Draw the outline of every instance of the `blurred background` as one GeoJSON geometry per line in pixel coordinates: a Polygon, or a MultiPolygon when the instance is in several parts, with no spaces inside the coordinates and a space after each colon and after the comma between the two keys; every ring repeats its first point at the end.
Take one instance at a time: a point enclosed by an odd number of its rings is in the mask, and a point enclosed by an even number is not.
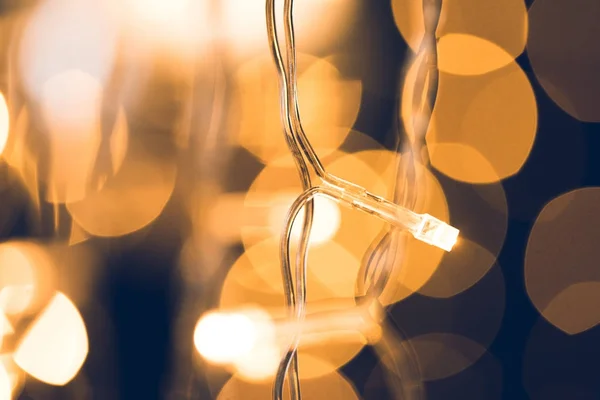
{"type": "MultiPolygon", "coordinates": [[[[277,245],[285,215],[301,186],[281,129],[276,71],[268,52],[263,0],[1,0],[0,13],[0,399],[268,399],[280,348],[256,348],[254,336],[268,338],[287,329],[277,245]],[[250,313],[218,335],[197,321],[215,309],[250,313]],[[214,365],[219,356],[248,347],[247,357],[232,366],[214,365]]],[[[600,263],[600,99],[599,2],[584,0],[445,0],[437,33],[440,76],[437,102],[426,138],[417,212],[427,212],[461,229],[460,240],[450,254],[415,241],[409,242],[393,290],[385,291],[379,301],[388,307],[385,329],[356,316],[356,282],[363,258],[384,227],[384,222],[317,198],[308,266],[309,345],[300,348],[300,370],[304,399],[399,399],[391,378],[411,362],[419,366],[419,381],[426,399],[600,399],[600,263]],[[370,337],[384,337],[384,351],[370,337]]],[[[394,194],[397,145],[409,138],[410,109],[406,105],[417,79],[413,61],[424,30],[420,0],[296,0],[300,109],[304,128],[328,171],[389,199],[394,194]]]]}

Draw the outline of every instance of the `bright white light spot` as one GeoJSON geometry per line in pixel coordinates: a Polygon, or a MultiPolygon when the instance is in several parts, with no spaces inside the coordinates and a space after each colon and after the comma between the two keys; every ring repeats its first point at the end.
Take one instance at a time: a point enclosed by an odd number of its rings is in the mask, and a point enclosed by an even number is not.
{"type": "MultiPolygon", "coordinates": [[[[309,243],[313,246],[322,244],[332,239],[338,231],[341,221],[341,214],[337,203],[329,198],[321,197],[314,197],[314,216],[311,230],[309,243]]],[[[276,202],[276,206],[272,210],[269,216],[269,225],[274,235],[280,235],[283,228],[286,216],[289,208],[295,199],[293,196],[285,196],[276,202]]],[[[300,239],[305,212],[303,208],[296,218],[292,227],[292,237],[296,242],[300,239]]]]}
{"type": "Polygon", "coordinates": [[[128,0],[128,2],[136,16],[142,21],[152,24],[170,24],[181,18],[187,7],[190,0],[128,0]]]}
{"type": "Polygon", "coordinates": [[[199,353],[207,360],[216,364],[224,364],[234,368],[244,379],[251,381],[262,380],[272,376],[276,371],[281,357],[276,339],[276,329],[268,313],[260,309],[253,309],[232,313],[225,313],[213,312],[202,317],[196,326],[194,337],[195,346],[199,353]]]}
{"type": "Polygon", "coordinates": [[[261,381],[272,378],[276,373],[280,362],[281,356],[277,344],[273,341],[263,341],[260,345],[253,349],[253,351],[238,359],[234,364],[236,370],[240,377],[241,378],[247,381],[261,381]]]}
{"type": "Polygon", "coordinates": [[[79,70],[75,69],[66,71],[50,78],[43,86],[41,102],[45,118],[51,130],[60,132],[59,137],[67,133],[78,136],[91,136],[99,125],[103,90],[99,82],[90,75],[79,70]]]}
{"type": "Polygon", "coordinates": [[[46,308],[32,324],[17,347],[14,357],[16,364],[30,375],[39,380],[52,385],[64,385],[73,379],[85,361],[88,351],[88,339],[86,329],[82,318],[75,306],[64,294],[57,292],[46,308]]]}
{"type": "Polygon", "coordinates": [[[9,113],[7,104],[4,95],[0,92],[0,155],[1,155],[5,147],[8,140],[9,128],[9,113]]]}
{"type": "Polygon", "coordinates": [[[105,0],[46,0],[35,11],[25,29],[20,50],[20,66],[26,89],[33,98],[39,99],[43,86],[48,79],[69,69],[78,69],[93,76],[103,85],[112,71],[117,39],[117,23],[110,13],[105,0]]]}
{"type": "Polygon", "coordinates": [[[0,400],[10,400],[12,397],[12,384],[8,372],[5,367],[3,363],[0,363],[0,400]]]}
{"type": "Polygon", "coordinates": [[[202,317],[196,326],[194,334],[194,342],[197,350],[207,360],[217,364],[225,364],[232,363],[237,359],[246,355],[251,352],[257,340],[257,328],[254,322],[248,316],[241,314],[231,314],[211,313],[202,317]]]}
{"type": "Polygon", "coordinates": [[[14,315],[25,311],[32,301],[34,296],[34,290],[35,288],[33,284],[26,284],[24,285],[13,285],[4,287],[0,291],[0,309],[8,314],[14,315]]]}
{"type": "MultiPolygon", "coordinates": [[[[296,32],[300,46],[319,46],[337,39],[352,25],[351,20],[356,13],[358,1],[353,0],[305,0],[294,3],[294,16],[296,27],[296,32]]],[[[222,19],[223,38],[237,55],[247,55],[260,52],[261,48],[266,51],[266,17],[264,0],[220,0],[222,19]]],[[[283,21],[283,1],[275,1],[277,21],[283,21]]]]}

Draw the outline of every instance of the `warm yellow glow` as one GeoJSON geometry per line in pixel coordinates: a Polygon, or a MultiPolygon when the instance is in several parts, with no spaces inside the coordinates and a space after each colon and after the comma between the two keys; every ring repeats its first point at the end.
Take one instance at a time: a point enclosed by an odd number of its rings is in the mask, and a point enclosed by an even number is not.
{"type": "Polygon", "coordinates": [[[6,286],[0,290],[0,308],[10,314],[17,314],[25,310],[31,304],[34,294],[34,284],[28,284],[24,285],[6,286]]]}
{"type": "Polygon", "coordinates": [[[129,154],[120,170],[113,178],[108,180],[104,186],[99,192],[90,194],[86,198],[79,202],[67,204],[67,208],[77,224],[87,232],[93,235],[104,237],[119,236],[131,233],[146,227],[159,216],[170,197],[175,186],[176,168],[172,161],[164,161],[140,148],[138,143],[135,152],[129,154]]]}
{"type": "Polygon", "coordinates": [[[263,342],[260,347],[258,347],[251,353],[244,355],[238,359],[234,365],[235,370],[240,377],[246,381],[255,382],[271,380],[278,368],[281,358],[281,354],[278,347],[275,343],[267,343],[263,342]]]}
{"type": "Polygon", "coordinates": [[[203,50],[213,35],[211,31],[215,29],[215,16],[211,11],[210,0],[109,0],[115,13],[119,15],[126,32],[135,48],[136,52],[158,47],[177,55],[193,55],[203,50]]]}
{"type": "Polygon", "coordinates": [[[190,0],[146,0],[142,1],[138,0],[130,0],[125,2],[129,4],[132,7],[132,11],[142,20],[152,23],[156,23],[171,24],[185,12],[186,8],[190,2],[190,0]]]}
{"type": "MultiPolygon", "coordinates": [[[[289,317],[284,307],[283,286],[277,255],[278,241],[273,241],[251,249],[239,258],[229,271],[221,292],[220,307],[224,309],[236,309],[249,306],[259,306],[268,312],[275,321],[289,317]],[[264,263],[256,264],[257,260],[264,260],[264,263]]],[[[313,313],[340,310],[346,310],[355,305],[355,284],[360,261],[333,243],[329,243],[310,250],[308,265],[309,269],[307,285],[310,289],[307,294],[307,311],[309,315],[313,313]],[[335,303],[328,303],[329,299],[336,299],[335,303]]],[[[366,345],[360,334],[356,333],[340,341],[338,336],[328,335],[329,340],[317,341],[299,351],[300,373],[305,378],[322,376],[330,373],[348,362],[366,345]]],[[[273,350],[266,346],[261,351],[264,355],[260,366],[252,367],[252,361],[246,358],[247,363],[238,362],[236,371],[244,374],[246,380],[266,379],[268,371],[274,372],[272,366],[276,360],[273,350]],[[249,376],[254,371],[254,377],[249,376]]]]}
{"type": "MultiPolygon", "coordinates": [[[[13,353],[5,353],[0,356],[0,368],[3,368],[7,376],[10,386],[12,397],[8,397],[7,400],[19,398],[20,391],[25,380],[25,374],[18,368],[13,359],[13,353]]],[[[6,399],[1,397],[0,397],[2,399],[6,399]]]]}
{"type": "Polygon", "coordinates": [[[5,314],[3,310],[0,310],[0,345],[1,347],[2,340],[4,335],[11,334],[15,331],[5,314]]]}
{"type": "Polygon", "coordinates": [[[71,69],[78,69],[94,77],[103,86],[112,71],[118,32],[116,22],[107,6],[107,1],[87,0],[74,2],[67,0],[46,0],[35,10],[24,31],[21,48],[20,68],[28,93],[36,99],[41,97],[45,82],[52,77],[71,69]]]}
{"type": "Polygon", "coordinates": [[[11,133],[2,156],[3,160],[13,168],[17,172],[27,191],[34,206],[39,208],[40,203],[37,168],[37,157],[29,152],[27,143],[29,131],[29,112],[27,107],[22,107],[18,112],[12,128],[11,133]]]}
{"type": "Polygon", "coordinates": [[[73,379],[80,369],[87,356],[88,350],[88,338],[84,322],[75,305],[63,294],[58,292],[40,315],[32,324],[21,340],[14,355],[14,359],[18,366],[36,379],[52,385],[64,385],[73,379]]]}
{"type": "Polygon", "coordinates": [[[197,324],[194,333],[194,343],[197,350],[205,359],[212,363],[228,365],[238,372],[245,380],[255,381],[271,377],[277,369],[280,358],[280,354],[276,340],[276,331],[269,314],[259,309],[253,309],[239,312],[212,312],[202,317],[197,324]]]}
{"type": "Polygon", "coordinates": [[[4,369],[0,374],[1,378],[0,379],[0,399],[7,400],[18,399],[25,380],[25,375],[14,362],[12,353],[5,353],[0,356],[0,369],[4,369]],[[6,381],[3,375],[5,374],[8,382],[9,393],[5,390],[6,386],[5,387],[6,381]],[[2,394],[10,393],[10,397],[2,397],[2,394]]]}
{"type": "MultiPolygon", "coordinates": [[[[298,78],[298,94],[303,126],[313,146],[318,149],[321,157],[328,155],[344,141],[357,116],[360,105],[362,87],[360,81],[349,81],[343,80],[338,70],[329,60],[317,58],[299,53],[298,78]]],[[[243,64],[235,75],[236,81],[234,103],[238,105],[240,114],[234,112],[235,117],[229,121],[236,142],[267,163],[287,155],[289,151],[281,131],[281,123],[278,86],[276,72],[271,59],[267,57],[259,57],[243,64]]]]}
{"type": "Polygon", "coordinates": [[[1,156],[8,140],[9,128],[9,113],[8,108],[5,97],[4,97],[3,93],[0,93],[0,154],[1,156]]]}
{"type": "MultiPolygon", "coordinates": [[[[402,92],[401,111],[401,118],[409,140],[412,145],[417,139],[422,140],[422,138],[417,138],[416,133],[414,128],[415,118],[422,118],[423,116],[418,114],[419,110],[414,109],[415,88],[417,81],[419,68],[423,61],[423,56],[416,56],[405,74],[402,92]]],[[[433,110],[421,110],[430,113],[433,110]]],[[[420,95],[425,95],[425,93],[421,93],[420,95]]]]}
{"type": "MultiPolygon", "coordinates": [[[[352,19],[357,12],[360,3],[355,0],[304,0],[294,3],[294,15],[298,45],[303,49],[317,50],[321,48],[327,47],[336,41],[352,27],[352,19]]],[[[224,0],[219,3],[221,8],[223,37],[234,54],[242,57],[257,54],[263,51],[267,51],[267,42],[265,38],[265,5],[263,0],[224,0]]],[[[278,21],[283,21],[283,2],[275,1],[278,21]]]]}
{"type": "MultiPolygon", "coordinates": [[[[310,244],[314,246],[324,243],[333,238],[340,226],[340,210],[336,202],[328,198],[320,197],[316,197],[314,203],[314,218],[312,227],[310,233],[310,244]]],[[[286,196],[280,201],[276,201],[277,206],[272,208],[269,214],[269,223],[273,232],[273,236],[279,235],[282,231],[289,208],[297,196],[286,196]]],[[[299,241],[301,234],[305,214],[305,210],[302,208],[295,221],[292,230],[292,236],[295,241],[299,241]]]]}
{"type": "MultiPolygon", "coordinates": [[[[243,192],[223,193],[217,197],[209,208],[208,215],[197,222],[214,237],[226,244],[238,241],[244,231],[244,243],[250,246],[266,238],[280,234],[288,207],[300,192],[299,186],[288,189],[288,183],[297,182],[297,174],[290,156],[274,160],[267,168],[279,169],[277,178],[275,173],[264,172],[268,177],[261,183],[256,182],[256,192],[251,195],[243,192]]],[[[374,218],[365,218],[357,212],[352,212],[322,198],[317,197],[315,201],[327,207],[314,210],[320,215],[313,222],[313,234],[317,230],[325,233],[320,235],[322,243],[332,238],[329,233],[334,236],[340,235],[339,228],[342,223],[342,212],[348,224],[347,217],[353,220],[351,226],[360,226],[362,230],[353,237],[348,234],[345,238],[360,243],[365,246],[369,239],[368,235],[376,234],[369,227],[375,224],[379,227],[382,223],[374,218]],[[315,224],[322,227],[315,229],[315,224]],[[320,221],[329,220],[327,224],[320,221]],[[369,228],[365,231],[365,226],[369,228]]],[[[368,186],[384,196],[389,193],[387,187],[392,178],[382,174],[393,171],[386,168],[394,161],[394,152],[382,150],[369,150],[353,154],[350,158],[344,161],[340,170],[353,177],[366,175],[373,179],[368,186]]],[[[381,147],[372,139],[356,131],[351,131],[345,143],[350,142],[353,148],[374,148],[381,147]]],[[[343,153],[335,152],[329,157],[325,157],[324,161],[330,166],[330,160],[337,160],[343,153]]],[[[356,247],[344,241],[344,246],[348,248],[356,247]]],[[[311,241],[315,246],[314,235],[311,241]]],[[[299,216],[298,221],[303,221],[299,216]]]]}
{"type": "MultiPolygon", "coordinates": [[[[301,378],[302,392],[302,398],[308,400],[359,400],[359,397],[351,382],[337,371],[334,371],[326,375],[316,378],[301,378]]],[[[272,382],[248,382],[238,375],[234,375],[224,386],[218,395],[217,400],[263,400],[272,397],[272,382]]],[[[290,398],[287,384],[284,389],[284,398],[290,398]]]]}
{"type": "Polygon", "coordinates": [[[202,317],[196,326],[194,334],[194,342],[197,349],[200,354],[209,361],[216,363],[233,363],[238,359],[251,352],[259,339],[256,324],[247,316],[243,314],[231,313],[227,314],[214,312],[202,317]]]}
{"type": "Polygon", "coordinates": [[[433,166],[448,176],[456,180],[474,183],[492,183],[500,180],[500,178],[491,164],[478,150],[468,145],[459,143],[433,143],[428,147],[429,157],[433,166]]]}
{"type": "MultiPolygon", "coordinates": [[[[290,203],[290,193],[300,194],[301,190],[300,182],[291,156],[289,155],[274,160],[257,176],[247,193],[242,216],[242,241],[247,249],[262,241],[273,238],[279,238],[283,227],[283,218],[290,203]]],[[[326,220],[318,216],[313,220],[319,236],[328,241],[321,241],[320,245],[333,241],[340,245],[360,260],[370,244],[384,226],[383,221],[370,215],[331,203],[327,200],[317,198],[318,205],[314,212],[322,215],[327,214],[326,220]],[[333,210],[323,209],[321,214],[317,208],[322,205],[333,210]],[[339,218],[334,214],[333,207],[339,212],[339,218]],[[336,226],[339,219],[339,227],[336,226]]],[[[378,173],[374,171],[360,155],[348,154],[339,151],[335,151],[322,159],[323,163],[329,172],[366,188],[372,193],[386,195],[389,188],[378,173]]],[[[375,165],[385,158],[391,162],[393,158],[382,157],[372,165],[375,165]]],[[[302,220],[297,218],[297,224],[301,224],[302,220]]]]}
{"type": "Polygon", "coordinates": [[[516,174],[525,163],[533,146],[537,129],[537,105],[531,84],[522,69],[514,62],[499,70],[480,76],[459,76],[442,72],[436,105],[432,118],[432,123],[426,137],[432,166],[454,179],[471,183],[490,183],[516,174]]]}
{"type": "Polygon", "coordinates": [[[128,129],[123,107],[119,108],[114,125],[109,127],[103,126],[101,117],[103,89],[100,82],[93,76],[78,69],[69,69],[52,76],[43,83],[39,96],[40,115],[35,117],[41,119],[43,129],[33,126],[29,118],[29,112],[25,107],[20,111],[5,154],[8,162],[18,171],[36,203],[38,195],[38,185],[41,181],[46,187],[45,193],[47,201],[54,203],[72,202],[81,200],[90,192],[100,190],[106,179],[120,169],[128,147],[128,129]],[[38,137],[32,136],[32,132],[37,132],[38,137]],[[103,179],[98,178],[100,174],[105,175],[103,179]]]}
{"type": "Polygon", "coordinates": [[[9,316],[28,312],[36,307],[38,302],[51,290],[53,262],[42,248],[32,243],[16,242],[0,243],[0,309],[9,316]]]}
{"type": "MultiPolygon", "coordinates": [[[[523,0],[508,0],[500,2],[493,0],[452,0],[444,3],[440,21],[437,31],[440,69],[445,72],[467,75],[476,75],[500,68],[523,52],[527,39],[528,27],[527,10],[523,0]]],[[[422,3],[406,0],[392,0],[392,6],[395,22],[400,32],[413,51],[418,51],[424,32],[424,20],[422,3]]]]}
{"type": "MultiPolygon", "coordinates": [[[[401,300],[411,295],[425,285],[434,274],[446,252],[407,235],[405,238],[401,238],[400,250],[403,257],[397,260],[395,268],[399,271],[383,293],[379,301],[385,304],[390,304],[401,300]]],[[[436,177],[427,168],[415,162],[414,166],[416,181],[416,186],[406,180],[407,174],[400,174],[399,180],[395,183],[401,187],[406,187],[406,194],[410,193],[414,200],[410,206],[415,212],[433,215],[445,222],[449,221],[449,211],[445,193],[436,177]]],[[[386,172],[385,176],[394,176],[397,170],[397,165],[393,163],[388,166],[391,171],[386,172]]],[[[404,168],[408,167],[402,159],[399,164],[404,168]]]]}
{"type": "Polygon", "coordinates": [[[0,400],[11,400],[12,396],[12,386],[10,378],[8,373],[3,363],[0,363],[0,400]]]}
{"type": "Polygon", "coordinates": [[[600,311],[597,305],[600,300],[600,280],[597,267],[600,254],[597,237],[596,228],[600,222],[600,214],[596,211],[600,198],[600,187],[591,187],[576,190],[562,195],[549,202],[539,214],[531,231],[527,246],[524,266],[526,287],[529,297],[536,308],[547,321],[568,334],[578,334],[600,324],[600,311]]]}
{"type": "Polygon", "coordinates": [[[72,139],[77,139],[77,136],[85,136],[99,124],[100,118],[100,110],[103,91],[101,84],[92,76],[77,69],[71,69],[51,77],[43,86],[41,101],[44,116],[51,131],[62,131],[72,139]]]}
{"type": "Polygon", "coordinates": [[[73,220],[71,227],[71,229],[69,239],[69,245],[72,246],[83,242],[89,239],[90,235],[86,232],[74,221],[73,220]]]}
{"type": "Polygon", "coordinates": [[[0,291],[0,307],[5,312],[9,314],[17,314],[24,311],[31,304],[33,297],[33,286],[36,280],[35,273],[35,267],[25,251],[18,247],[10,244],[0,245],[0,284],[2,288],[0,291]]]}
{"type": "Polygon", "coordinates": [[[478,75],[487,73],[507,65],[513,61],[514,57],[497,45],[487,40],[472,35],[451,33],[444,36],[439,40],[438,45],[439,69],[442,71],[459,75],[478,75]]]}
{"type": "MultiPolygon", "coordinates": [[[[355,282],[360,265],[360,258],[354,256],[349,250],[337,243],[330,241],[319,246],[311,247],[309,250],[307,266],[308,280],[311,290],[308,294],[308,301],[318,301],[334,297],[349,299],[354,297],[355,292],[355,282]],[[322,265],[327,265],[326,269],[322,265]]],[[[282,282],[279,261],[279,241],[276,237],[259,243],[247,250],[245,254],[236,261],[231,272],[231,279],[241,279],[240,283],[250,289],[265,293],[275,293],[279,296],[283,294],[282,282]],[[252,273],[248,276],[241,272],[248,267],[252,273]],[[255,279],[260,279],[261,285],[256,286],[255,279]]],[[[295,245],[292,250],[292,260],[293,262],[296,248],[295,245]]]]}
{"type": "Polygon", "coordinates": [[[95,158],[101,139],[100,116],[103,89],[99,82],[91,76],[78,70],[69,70],[49,79],[44,85],[42,91],[41,105],[44,118],[48,127],[50,162],[49,181],[50,191],[49,200],[53,202],[69,202],[81,200],[85,197],[88,180],[94,166],[95,158]]]}
{"type": "Polygon", "coordinates": [[[600,122],[600,109],[598,105],[600,98],[600,78],[597,67],[600,60],[597,49],[597,44],[600,39],[600,26],[597,22],[597,15],[600,15],[600,3],[596,1],[578,0],[556,0],[554,1],[535,1],[529,9],[531,28],[528,38],[527,49],[528,58],[538,81],[552,100],[567,113],[578,120],[586,122],[600,122]],[[562,29],[556,29],[559,23],[562,29]]]}

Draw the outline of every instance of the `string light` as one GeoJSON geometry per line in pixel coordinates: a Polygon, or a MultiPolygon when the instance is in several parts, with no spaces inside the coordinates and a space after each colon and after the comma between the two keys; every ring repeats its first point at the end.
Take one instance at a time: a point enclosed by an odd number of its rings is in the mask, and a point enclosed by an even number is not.
{"type": "MultiPolygon", "coordinates": [[[[275,0],[266,0],[266,6],[268,35],[271,52],[279,74],[282,118],[289,148],[294,156],[303,185],[304,192],[296,201],[289,211],[281,240],[280,254],[287,302],[288,307],[300,324],[303,320],[306,294],[306,255],[308,238],[312,224],[313,212],[312,198],[317,194],[325,194],[341,202],[346,205],[379,217],[392,224],[395,233],[399,229],[408,230],[418,239],[438,246],[448,251],[452,249],[458,236],[458,230],[430,216],[419,216],[394,203],[369,193],[362,188],[327,173],[307,138],[301,125],[297,98],[296,53],[293,19],[293,0],[286,0],[284,4],[284,19],[285,41],[287,65],[284,64],[279,45],[275,20],[275,0]],[[293,287],[289,259],[290,231],[298,211],[304,206],[308,207],[304,221],[304,229],[296,259],[296,288],[293,287]],[[321,181],[321,186],[313,186],[308,171],[308,164],[321,181]]],[[[413,121],[413,129],[419,140],[424,137],[434,104],[437,87],[437,54],[435,50],[435,32],[440,17],[441,2],[434,0],[424,1],[425,33],[420,52],[424,54],[426,62],[421,69],[417,81],[423,86],[414,90],[415,96],[412,104],[416,106],[416,116],[413,121]],[[430,83],[424,96],[426,82],[430,83]]],[[[297,351],[300,337],[296,334],[289,349],[282,359],[276,376],[273,396],[275,400],[280,400],[283,395],[284,380],[287,375],[290,382],[290,393],[293,400],[301,398],[298,374],[297,351]]],[[[391,236],[385,235],[380,244],[388,245],[391,236]]]]}
{"type": "MultiPolygon", "coordinates": [[[[370,193],[361,187],[330,174],[325,170],[305,134],[300,119],[297,96],[296,55],[292,10],[294,1],[286,0],[284,4],[285,34],[287,65],[284,64],[279,45],[275,20],[275,0],[266,0],[267,29],[271,53],[276,65],[279,77],[281,110],[286,140],[297,167],[304,191],[291,206],[286,219],[280,247],[280,253],[287,307],[290,314],[288,318],[299,328],[292,330],[291,345],[282,358],[276,375],[273,396],[277,400],[282,399],[284,379],[287,375],[290,382],[290,394],[292,399],[301,399],[301,392],[298,371],[297,351],[300,339],[300,332],[305,325],[306,273],[306,264],[309,236],[314,216],[314,197],[318,195],[328,197],[347,207],[376,216],[391,225],[393,230],[386,234],[374,250],[374,254],[383,250],[387,253],[400,231],[408,231],[417,239],[450,252],[456,242],[459,230],[428,214],[420,215],[400,205],[370,193]],[[289,257],[292,228],[295,220],[302,209],[306,209],[296,261],[296,285],[294,289],[289,257]],[[308,168],[315,173],[320,183],[314,186],[308,168]]],[[[420,52],[422,63],[418,71],[417,83],[421,86],[415,87],[412,101],[414,110],[410,128],[413,134],[411,154],[416,155],[422,154],[420,147],[425,135],[434,105],[437,88],[437,56],[435,50],[435,29],[439,20],[440,3],[427,1],[423,4],[426,20],[426,33],[420,52]]],[[[220,361],[220,355],[211,355],[208,349],[217,347],[209,345],[211,335],[222,330],[232,330],[234,323],[245,324],[250,322],[239,316],[222,316],[212,315],[198,322],[195,338],[198,349],[206,358],[220,361]]],[[[226,361],[235,362],[235,358],[249,352],[247,345],[234,356],[225,356],[226,361]]],[[[411,192],[405,187],[396,189],[395,201],[400,197],[403,189],[406,202],[411,203],[406,197],[411,192]]],[[[366,275],[367,280],[372,278],[372,272],[366,275]]]]}
{"type": "Polygon", "coordinates": [[[291,318],[274,319],[262,309],[242,309],[225,312],[210,312],[199,319],[194,332],[194,344],[201,356],[212,363],[233,366],[238,372],[247,359],[260,360],[265,358],[265,354],[277,353],[277,361],[271,368],[269,376],[273,374],[279,362],[280,345],[297,332],[301,332],[303,347],[338,340],[349,331],[358,333],[364,340],[375,343],[382,337],[379,323],[381,318],[376,308],[364,304],[346,309],[319,312],[308,315],[302,324],[291,318]]]}

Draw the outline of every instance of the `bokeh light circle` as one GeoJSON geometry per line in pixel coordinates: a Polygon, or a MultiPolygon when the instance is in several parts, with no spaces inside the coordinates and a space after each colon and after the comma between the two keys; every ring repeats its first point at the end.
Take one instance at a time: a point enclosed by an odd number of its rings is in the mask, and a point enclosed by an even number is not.
{"type": "MultiPolygon", "coordinates": [[[[278,255],[279,241],[271,240],[259,244],[246,251],[233,265],[226,278],[221,291],[220,310],[234,310],[250,306],[262,308],[270,314],[273,320],[280,321],[288,317],[285,305],[281,272],[278,255]]],[[[307,318],[315,313],[349,309],[355,306],[355,285],[359,261],[341,246],[333,242],[310,250],[308,258],[307,291],[307,318]]],[[[356,331],[348,331],[346,340],[328,340],[300,348],[299,355],[301,376],[308,378],[326,375],[350,361],[364,346],[365,342],[357,327],[356,331]]]]}
{"type": "MultiPolygon", "coordinates": [[[[298,58],[298,97],[303,127],[313,147],[321,149],[320,157],[325,157],[324,150],[333,151],[344,141],[355,121],[360,106],[362,87],[360,81],[349,81],[342,78],[337,68],[329,60],[301,54],[298,58]]],[[[266,57],[258,57],[241,65],[235,75],[235,83],[234,104],[238,104],[239,112],[231,114],[236,117],[229,120],[233,134],[233,140],[240,144],[264,162],[268,163],[289,153],[282,130],[279,100],[279,91],[276,71],[271,59],[266,57]]]]}
{"type": "Polygon", "coordinates": [[[38,310],[53,292],[56,283],[54,274],[55,266],[53,260],[44,247],[34,243],[26,242],[11,242],[0,243],[0,306],[1,312],[11,315],[27,315],[38,310]]]}
{"type": "MultiPolygon", "coordinates": [[[[438,248],[420,241],[409,235],[399,239],[400,255],[396,261],[399,265],[399,273],[393,278],[380,297],[380,301],[385,304],[390,304],[404,299],[420,289],[432,277],[439,265],[445,252],[438,248]]],[[[406,181],[408,174],[400,173],[397,182],[391,181],[400,187],[406,187],[408,191],[414,191],[414,204],[406,205],[414,211],[421,214],[426,213],[446,222],[450,222],[450,218],[447,200],[443,190],[437,178],[423,165],[415,163],[414,168],[417,179],[414,187],[406,181]]],[[[388,166],[388,171],[383,174],[387,177],[395,176],[397,164],[393,163],[388,166]]],[[[407,167],[401,162],[402,168],[407,167]]]]}
{"type": "Polygon", "coordinates": [[[77,224],[92,235],[103,237],[122,236],[139,230],[147,226],[159,216],[173,193],[177,172],[175,164],[172,160],[161,159],[142,147],[135,146],[135,150],[130,151],[125,159],[121,168],[115,176],[108,180],[101,190],[88,196],[81,201],[67,204],[67,209],[77,224]]]}
{"type": "MultiPolygon", "coordinates": [[[[282,231],[285,213],[292,200],[301,193],[300,180],[292,158],[288,155],[274,160],[261,171],[252,184],[246,196],[243,213],[247,222],[242,228],[242,242],[247,249],[257,243],[270,238],[279,238],[282,231]],[[278,217],[273,219],[273,213],[278,217]]],[[[313,230],[316,237],[331,240],[341,245],[356,257],[361,258],[372,241],[384,225],[382,221],[370,215],[332,203],[328,200],[318,200],[315,207],[324,206],[322,210],[316,209],[313,230]],[[327,217],[328,225],[316,220],[334,206],[337,211],[333,215],[330,211],[327,217]]],[[[388,189],[378,173],[357,155],[334,151],[322,159],[328,172],[364,187],[373,193],[381,195],[387,193],[388,189]]],[[[310,246],[314,248],[324,245],[325,241],[319,241],[310,246]]]]}
{"type": "MultiPolygon", "coordinates": [[[[301,51],[309,50],[312,52],[319,51],[325,48],[330,49],[343,35],[349,31],[361,3],[355,0],[305,0],[294,3],[294,16],[297,44],[301,51]]],[[[234,57],[242,58],[268,51],[265,28],[266,22],[264,0],[224,0],[220,2],[221,30],[222,38],[234,57]]],[[[283,3],[275,2],[277,21],[283,21],[283,3]]]]}
{"type": "Polygon", "coordinates": [[[575,190],[557,197],[546,205],[537,218],[529,236],[525,259],[525,277],[527,292],[532,302],[544,318],[561,330],[570,334],[580,333],[597,325],[600,321],[600,312],[597,305],[600,300],[600,271],[597,267],[600,250],[597,239],[600,234],[600,217],[597,206],[600,201],[600,188],[594,187],[575,190]]]}
{"type": "Polygon", "coordinates": [[[598,71],[600,56],[597,49],[600,38],[600,27],[597,22],[597,17],[600,13],[600,3],[595,1],[579,0],[536,0],[528,11],[531,24],[527,47],[527,52],[534,72],[540,84],[555,103],[571,116],[585,122],[600,122],[600,108],[597,104],[600,100],[600,78],[598,71]]]}
{"type": "Polygon", "coordinates": [[[20,68],[27,91],[34,99],[39,99],[45,83],[50,77],[70,69],[77,69],[91,75],[104,85],[112,72],[118,37],[117,21],[107,6],[107,2],[89,0],[74,2],[62,0],[48,0],[41,3],[35,10],[25,29],[21,42],[20,68]]]}
{"type": "Polygon", "coordinates": [[[440,76],[439,92],[432,118],[432,123],[426,137],[430,159],[433,167],[456,180],[473,183],[490,183],[516,174],[525,163],[533,146],[537,129],[537,105],[531,84],[522,69],[514,62],[499,70],[483,75],[466,77],[443,73],[440,76]]]}
{"type": "MultiPolygon", "coordinates": [[[[523,52],[526,43],[528,29],[527,10],[523,0],[507,0],[500,2],[493,0],[449,0],[444,2],[441,12],[441,18],[437,32],[440,69],[445,72],[463,75],[479,75],[503,67],[523,52]]],[[[392,8],[396,24],[401,34],[412,50],[417,52],[425,30],[422,3],[409,0],[392,0],[392,8]]]]}
{"type": "Polygon", "coordinates": [[[79,371],[87,357],[89,348],[87,331],[83,320],[79,312],[70,299],[61,292],[57,292],[42,312],[31,325],[19,342],[13,358],[19,367],[40,381],[53,385],[62,386],[72,380],[79,371]]]}
{"type": "Polygon", "coordinates": [[[443,379],[456,374],[471,366],[484,354],[495,338],[501,325],[505,307],[505,285],[503,273],[496,263],[477,284],[450,298],[439,299],[416,294],[395,305],[391,312],[393,317],[400,325],[406,340],[412,348],[418,363],[421,367],[422,379],[428,381],[443,379]]]}

